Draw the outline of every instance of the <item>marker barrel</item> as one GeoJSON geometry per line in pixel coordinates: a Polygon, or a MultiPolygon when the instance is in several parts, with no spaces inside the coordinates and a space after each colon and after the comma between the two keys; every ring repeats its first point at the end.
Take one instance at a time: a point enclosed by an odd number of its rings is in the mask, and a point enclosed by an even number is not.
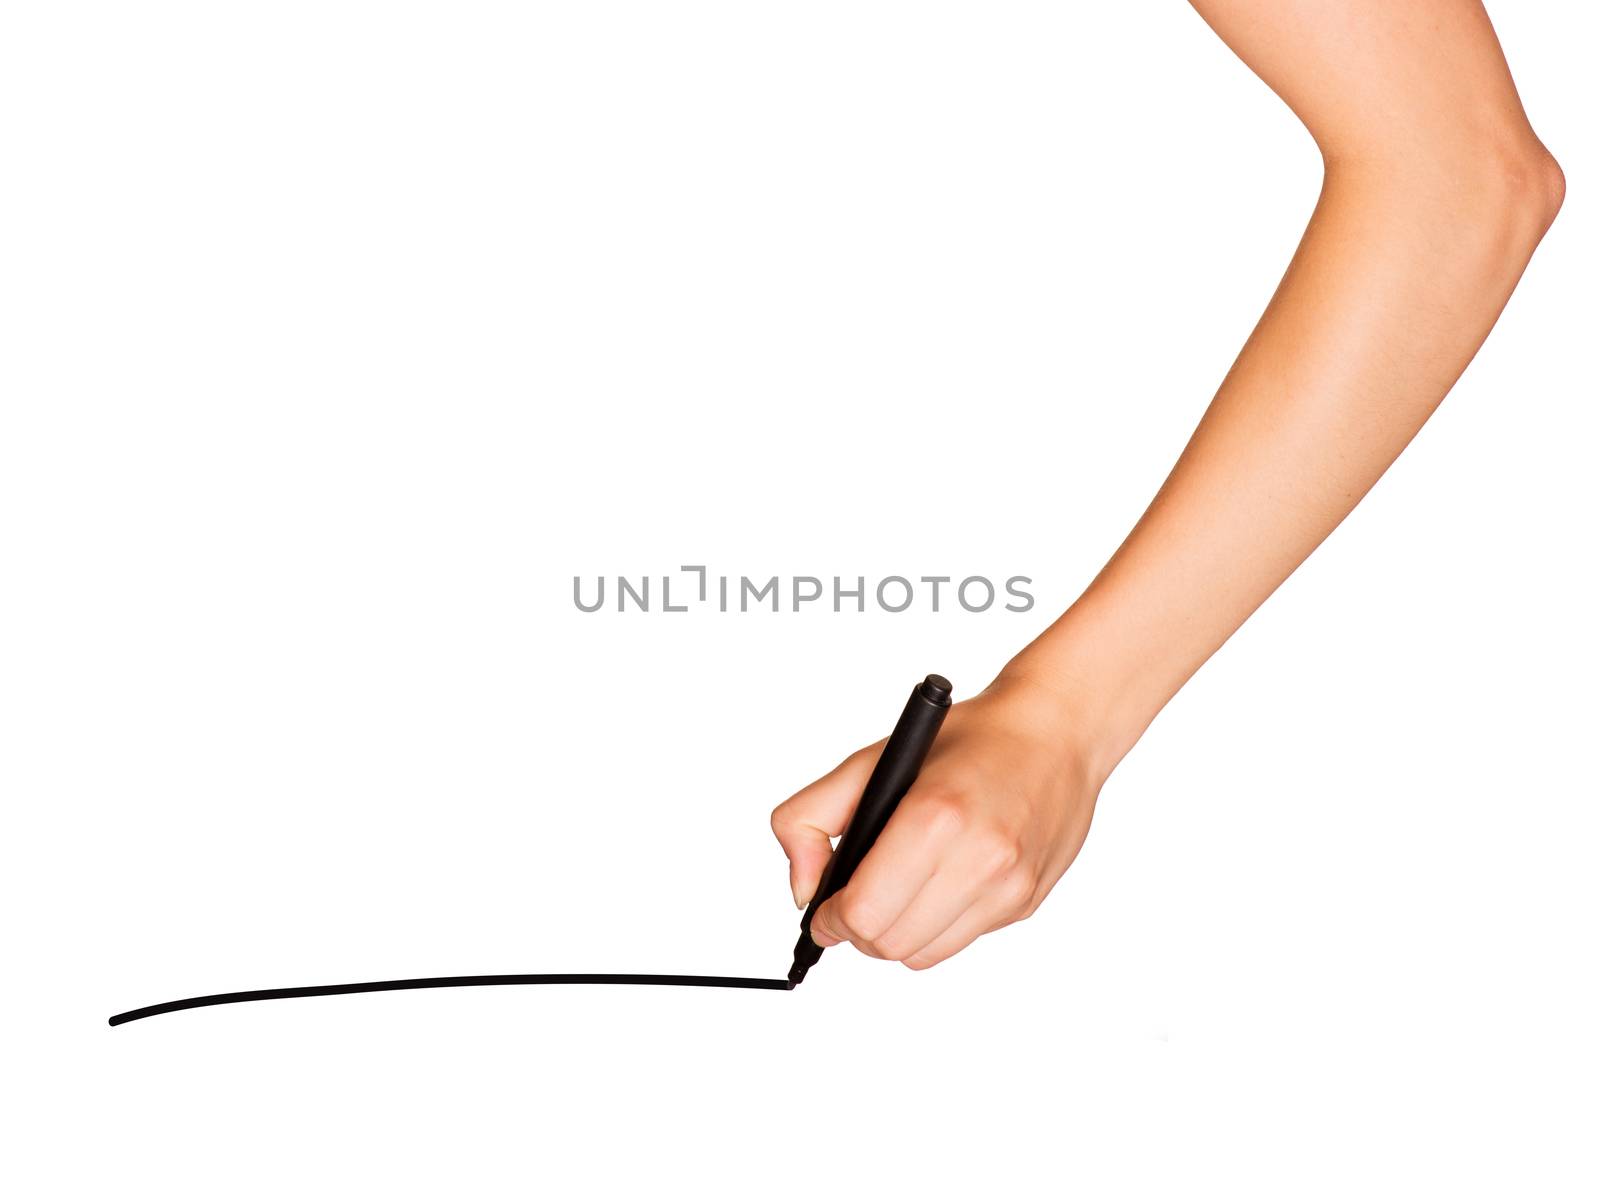
{"type": "Polygon", "coordinates": [[[823,952],[810,937],[811,921],[818,907],[846,885],[887,824],[894,810],[916,779],[949,710],[953,688],[942,676],[930,675],[914,689],[875,766],[848,825],[824,871],[815,895],[801,919],[801,932],[788,980],[797,985],[823,952]]]}

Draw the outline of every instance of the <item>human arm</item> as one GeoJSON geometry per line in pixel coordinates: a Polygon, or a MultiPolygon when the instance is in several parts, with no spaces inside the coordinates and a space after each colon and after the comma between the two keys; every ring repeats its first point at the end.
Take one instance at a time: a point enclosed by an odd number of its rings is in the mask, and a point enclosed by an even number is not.
{"type": "MultiPolygon", "coordinates": [[[[1477,0],[1194,0],[1202,17],[1297,114],[1325,159],[1323,191],[1283,280],[1164,485],[1116,554],[1068,611],[1016,657],[983,693],[955,707],[917,783],[849,884],[815,913],[812,934],[824,947],[848,939],[864,952],[924,968],[948,957],[980,935],[1031,914],[1076,857],[1103,782],[1171,697],[1352,510],[1438,407],[1491,328],[1562,200],[1562,174],[1527,122],[1489,20],[1477,0]]],[[[875,745],[777,807],[772,824],[789,858],[796,901],[807,901],[870,769],[875,745]]]]}

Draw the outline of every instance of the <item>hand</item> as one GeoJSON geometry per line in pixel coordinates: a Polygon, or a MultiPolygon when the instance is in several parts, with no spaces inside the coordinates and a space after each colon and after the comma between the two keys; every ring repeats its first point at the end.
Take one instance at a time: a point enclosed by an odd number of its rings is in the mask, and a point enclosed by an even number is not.
{"type": "MultiPolygon", "coordinates": [[[[976,698],[954,705],[917,780],[847,885],[818,908],[811,925],[812,939],[825,948],[847,940],[863,953],[922,970],[950,957],[984,934],[1031,915],[1074,859],[1085,838],[1103,776],[1092,770],[1072,734],[1072,714],[1065,703],[1028,679],[1005,674],[976,698]]],[[[776,807],[771,824],[790,861],[791,888],[798,908],[808,905],[832,851],[830,837],[842,833],[883,746],[881,742],[853,754],[837,768],[776,807]]]]}

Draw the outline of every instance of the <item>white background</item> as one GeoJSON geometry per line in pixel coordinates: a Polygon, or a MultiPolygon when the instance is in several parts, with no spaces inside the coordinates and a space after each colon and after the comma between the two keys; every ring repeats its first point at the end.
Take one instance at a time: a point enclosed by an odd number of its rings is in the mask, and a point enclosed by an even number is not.
{"type": "Polygon", "coordinates": [[[1501,2],[1493,11],[1533,122],[1567,169],[1570,199],[1491,340],[1441,412],[1364,505],[1174,702],[1108,784],[1086,851],[1040,913],[924,975],[832,951],[796,994],[639,989],[432,991],[200,1010],[108,1030],[113,1011],[208,991],[445,973],[638,970],[781,975],[797,928],[769,808],[890,724],[912,682],[936,669],[970,695],[1089,581],[1154,492],[1277,281],[1317,193],[1319,160],[1296,122],[1184,5],[630,3],[9,5],[0,51],[4,359],[3,513],[4,1169],[19,1175],[1058,1173],[1598,1173],[1595,473],[1596,19],[1585,5],[1501,2]],[[571,576],[658,574],[686,562],[753,575],[1032,575],[1033,614],[579,615],[571,576]]]}

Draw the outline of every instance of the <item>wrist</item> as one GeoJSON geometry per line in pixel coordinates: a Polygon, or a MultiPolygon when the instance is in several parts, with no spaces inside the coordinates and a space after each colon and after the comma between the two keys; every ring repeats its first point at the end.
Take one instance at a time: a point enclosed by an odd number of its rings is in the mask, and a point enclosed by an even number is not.
{"type": "Polygon", "coordinates": [[[1001,707],[1015,736],[1042,750],[1061,778],[1098,791],[1122,756],[1117,739],[1098,711],[1092,691],[1039,660],[1017,656],[1006,665],[979,697],[1001,707]]]}
{"type": "Polygon", "coordinates": [[[1097,791],[1165,704],[1167,696],[1141,681],[1133,669],[1069,611],[1051,628],[1011,659],[997,676],[990,689],[1025,702],[1020,705],[1077,763],[1083,775],[1097,791]]]}

